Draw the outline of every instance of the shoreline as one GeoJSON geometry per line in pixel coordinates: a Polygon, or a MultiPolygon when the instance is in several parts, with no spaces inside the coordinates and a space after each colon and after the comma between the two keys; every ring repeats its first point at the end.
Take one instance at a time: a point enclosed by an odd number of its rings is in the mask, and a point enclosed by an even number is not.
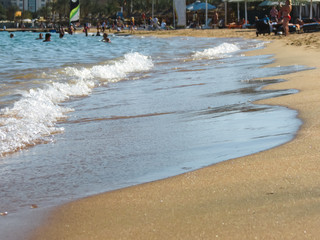
{"type": "MultiPolygon", "coordinates": [[[[320,73],[316,60],[318,47],[316,43],[308,45],[306,41],[315,35],[299,34],[286,39],[277,37],[265,49],[247,52],[247,55],[270,54],[285,49],[286,53],[275,53],[273,66],[299,64],[318,68],[277,77],[284,77],[285,82],[269,85],[264,89],[300,89],[299,93],[258,101],[257,104],[281,105],[298,111],[303,124],[293,140],[275,148],[251,155],[223,162],[201,169],[170,178],[97,195],[66,204],[55,209],[41,227],[33,232],[30,239],[161,239],[165,238],[176,239],[210,239],[214,238],[231,239],[272,239],[315,238],[319,235],[319,193],[317,183],[320,179],[319,163],[320,149],[317,145],[319,132],[317,120],[320,114],[316,110],[320,105],[317,97],[320,86],[316,76],[320,73]],[[308,39],[300,46],[294,43],[302,38],[308,39]]],[[[184,31],[178,30],[173,34],[169,30],[169,36],[193,36],[207,37],[211,31],[217,35],[216,30],[198,30],[184,31]]],[[[256,38],[262,40],[273,40],[274,35],[256,38]]],[[[252,35],[240,30],[234,37],[243,37],[238,35],[252,35]]],[[[226,34],[221,30],[220,35],[226,34]]]]}

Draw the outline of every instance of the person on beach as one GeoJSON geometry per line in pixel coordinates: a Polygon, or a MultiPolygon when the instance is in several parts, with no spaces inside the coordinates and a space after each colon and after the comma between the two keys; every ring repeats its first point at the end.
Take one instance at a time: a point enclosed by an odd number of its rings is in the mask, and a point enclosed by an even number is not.
{"type": "Polygon", "coordinates": [[[151,26],[153,25],[153,20],[151,16],[150,16],[148,20],[148,25],[151,26]]]}
{"type": "Polygon", "coordinates": [[[43,35],[44,34],[40,33],[38,38],[35,40],[39,40],[43,39],[43,35]]]}
{"type": "Polygon", "coordinates": [[[124,27],[124,24],[120,16],[119,15],[116,21],[117,31],[121,31],[124,27]]]}
{"type": "Polygon", "coordinates": [[[154,17],[152,21],[153,21],[153,30],[157,30],[160,29],[159,22],[158,18],[156,17],[154,17]]]}
{"type": "Polygon", "coordinates": [[[130,32],[133,33],[135,26],[135,21],[134,17],[131,17],[130,26],[130,32]]]}
{"type": "Polygon", "coordinates": [[[218,12],[216,11],[214,11],[213,18],[213,28],[217,28],[218,23],[219,19],[218,12]]]}
{"type": "Polygon", "coordinates": [[[102,31],[104,33],[106,29],[106,24],[105,20],[104,20],[101,25],[102,31]]]}
{"type": "Polygon", "coordinates": [[[162,19],[161,25],[161,29],[166,30],[168,30],[165,19],[162,19]]]}
{"type": "Polygon", "coordinates": [[[45,40],[42,42],[47,42],[51,41],[51,34],[50,33],[46,33],[45,36],[45,40]]]}
{"type": "Polygon", "coordinates": [[[270,20],[268,16],[269,15],[264,15],[266,16],[262,19],[266,24],[270,24],[270,20]]]}
{"type": "Polygon", "coordinates": [[[284,31],[284,35],[287,36],[289,33],[289,22],[291,19],[290,12],[291,14],[292,8],[291,0],[286,0],[286,2],[284,6],[282,6],[279,12],[279,16],[282,17],[282,23],[284,31]]]}
{"type": "Polygon", "coordinates": [[[96,26],[97,32],[100,32],[101,27],[102,28],[99,21],[98,21],[96,26]]]}
{"type": "Polygon", "coordinates": [[[272,22],[278,22],[278,18],[277,20],[278,14],[278,9],[277,11],[276,6],[273,6],[271,10],[270,11],[270,17],[272,22]]]}
{"type": "Polygon", "coordinates": [[[142,13],[141,17],[142,17],[144,27],[146,30],[146,17],[145,13],[142,13]]]}
{"type": "Polygon", "coordinates": [[[198,16],[197,11],[193,14],[193,23],[195,28],[198,28],[199,24],[198,20],[198,16]]]}

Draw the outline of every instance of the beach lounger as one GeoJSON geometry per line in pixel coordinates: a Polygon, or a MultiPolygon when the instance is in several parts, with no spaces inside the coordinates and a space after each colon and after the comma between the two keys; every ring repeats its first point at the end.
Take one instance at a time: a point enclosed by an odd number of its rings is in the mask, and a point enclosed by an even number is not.
{"type": "Polygon", "coordinates": [[[304,32],[311,32],[320,31],[320,24],[316,22],[312,23],[303,24],[301,27],[301,30],[304,32]]]}
{"type": "MultiPolygon", "coordinates": [[[[272,30],[276,36],[278,34],[280,35],[284,33],[284,30],[282,24],[273,24],[272,26],[273,30],[272,30]]],[[[299,28],[298,30],[296,24],[293,24],[289,23],[289,32],[292,33],[298,32],[299,34],[300,30],[299,28]]]]}
{"type": "Polygon", "coordinates": [[[233,29],[237,28],[241,29],[243,27],[241,26],[243,25],[234,23],[232,24],[227,25],[228,29],[233,29]]]}

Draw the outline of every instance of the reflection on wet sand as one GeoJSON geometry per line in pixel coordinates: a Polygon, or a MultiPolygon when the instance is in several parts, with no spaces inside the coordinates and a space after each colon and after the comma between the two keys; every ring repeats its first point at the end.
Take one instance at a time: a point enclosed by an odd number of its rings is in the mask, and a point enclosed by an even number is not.
{"type": "Polygon", "coordinates": [[[173,88],[181,88],[185,87],[198,86],[205,85],[205,83],[201,83],[197,84],[192,84],[180,85],[171,87],[161,88],[157,88],[154,90],[165,90],[173,88]]]}
{"type": "Polygon", "coordinates": [[[216,107],[214,108],[208,107],[208,109],[204,109],[193,113],[194,116],[206,116],[210,115],[210,118],[216,118],[242,112],[243,113],[254,112],[261,111],[265,111],[271,108],[267,106],[262,106],[250,104],[245,104],[241,103],[243,104],[235,104],[226,106],[216,107]]]}
{"type": "Polygon", "coordinates": [[[76,123],[93,122],[103,121],[118,120],[126,119],[141,118],[156,116],[165,115],[176,113],[174,112],[165,112],[163,113],[155,113],[145,114],[130,116],[114,116],[102,118],[86,118],[78,119],[74,121],[68,121],[68,123],[76,123]]]}
{"type": "Polygon", "coordinates": [[[200,71],[204,71],[207,69],[174,69],[178,71],[176,72],[195,72],[200,71]]]}

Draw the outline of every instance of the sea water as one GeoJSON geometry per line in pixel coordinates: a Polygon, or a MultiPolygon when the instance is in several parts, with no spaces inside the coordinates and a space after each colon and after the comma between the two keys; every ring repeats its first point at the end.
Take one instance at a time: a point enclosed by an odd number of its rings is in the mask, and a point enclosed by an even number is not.
{"type": "Polygon", "coordinates": [[[244,52],[263,47],[263,42],[233,38],[204,38],[182,37],[165,38],[110,35],[112,43],[101,42],[101,37],[92,36],[86,37],[82,34],[68,35],[61,39],[54,34],[50,43],[37,40],[38,33],[17,32],[11,40],[8,33],[0,32],[0,212],[8,212],[8,216],[0,217],[0,228],[6,239],[14,239],[13,235],[3,230],[12,228],[16,222],[12,220],[29,211],[32,204],[36,204],[39,209],[57,205],[72,200],[98,193],[172,176],[230,159],[269,149],[289,141],[293,138],[301,123],[296,117],[297,113],[284,107],[252,104],[256,100],[295,93],[295,90],[260,90],[267,84],[283,81],[277,75],[303,70],[302,66],[262,68],[273,60],[269,55],[246,57],[244,52]]]}

